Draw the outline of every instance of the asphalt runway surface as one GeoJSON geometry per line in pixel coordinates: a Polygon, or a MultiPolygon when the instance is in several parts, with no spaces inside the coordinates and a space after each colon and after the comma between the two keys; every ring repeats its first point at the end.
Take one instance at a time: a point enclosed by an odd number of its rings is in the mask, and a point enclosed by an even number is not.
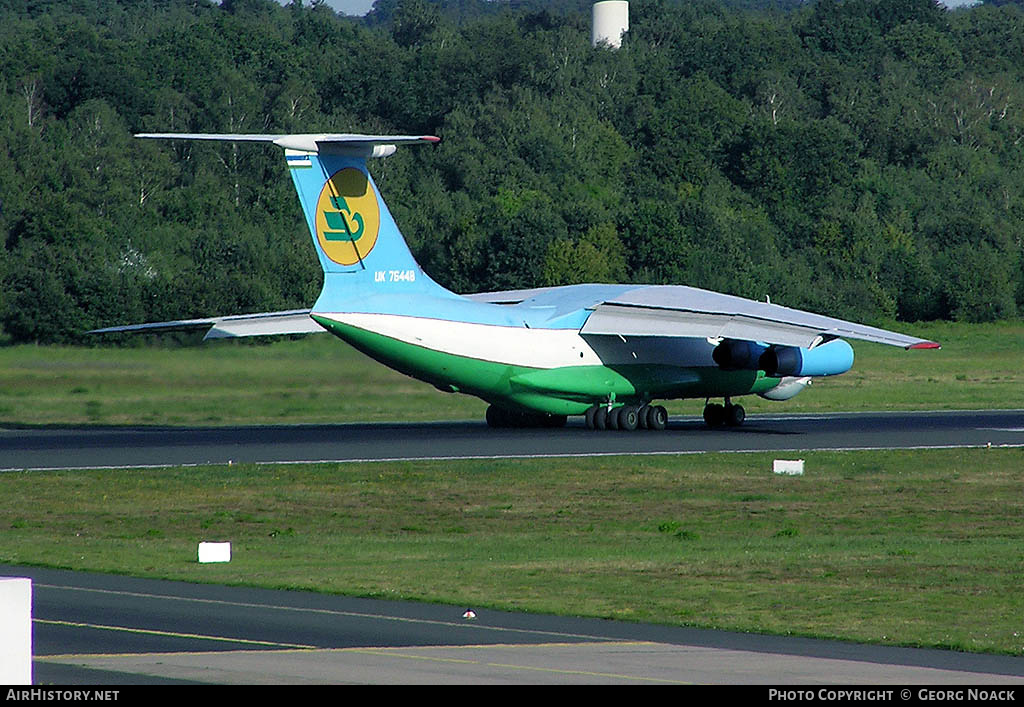
{"type": "Polygon", "coordinates": [[[475,610],[476,618],[463,618],[466,607],[340,597],[313,593],[217,586],[24,567],[0,566],[0,575],[33,578],[33,680],[35,684],[75,685],[190,683],[241,684],[713,684],[776,685],[1024,685],[1024,658],[864,645],[832,641],[668,627],[603,620],[475,610]]]}
{"type": "Polygon", "coordinates": [[[743,427],[709,430],[699,418],[672,418],[667,431],[590,431],[576,419],[563,429],[489,429],[483,421],[231,427],[33,427],[0,429],[0,470],[192,465],[212,463],[277,463],[375,460],[664,454],[721,451],[791,451],[825,449],[888,449],[999,446],[1024,446],[1024,410],[781,415],[751,415],[743,427]]]}

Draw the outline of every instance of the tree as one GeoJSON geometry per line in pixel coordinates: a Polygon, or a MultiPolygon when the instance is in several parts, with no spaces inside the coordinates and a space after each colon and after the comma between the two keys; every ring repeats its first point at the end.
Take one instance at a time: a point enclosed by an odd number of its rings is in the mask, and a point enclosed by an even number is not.
{"type": "Polygon", "coordinates": [[[626,277],[625,249],[614,224],[604,223],[590,229],[579,239],[566,242],[552,242],[548,247],[545,257],[541,280],[544,285],[564,285],[597,282],[611,283],[623,281],[626,277]]]}
{"type": "Polygon", "coordinates": [[[1024,305],[1024,48],[1018,4],[947,13],[930,0],[823,0],[791,12],[796,0],[721,0],[682,3],[632,2],[630,39],[622,51],[594,50],[589,41],[590,1],[379,0],[366,22],[341,17],[322,4],[264,0],[127,0],[116,2],[0,2],[0,319],[10,340],[73,340],[85,325],[309,305],[321,278],[280,153],[265,147],[133,140],[134,132],[345,132],[438,134],[442,144],[373,162],[370,167],[420,263],[444,284],[463,292],[583,280],[686,283],[849,316],[984,319],[1018,315],[1024,305]]]}

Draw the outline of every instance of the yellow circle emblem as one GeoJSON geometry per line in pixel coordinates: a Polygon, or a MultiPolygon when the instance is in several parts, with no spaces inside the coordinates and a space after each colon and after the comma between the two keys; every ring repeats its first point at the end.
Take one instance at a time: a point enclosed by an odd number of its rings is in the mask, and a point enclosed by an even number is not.
{"type": "Polygon", "coordinates": [[[369,254],[377,241],[380,222],[379,208],[376,194],[365,174],[357,168],[345,168],[335,173],[325,184],[319,196],[316,213],[316,233],[320,247],[331,261],[346,266],[357,264],[369,254]]]}

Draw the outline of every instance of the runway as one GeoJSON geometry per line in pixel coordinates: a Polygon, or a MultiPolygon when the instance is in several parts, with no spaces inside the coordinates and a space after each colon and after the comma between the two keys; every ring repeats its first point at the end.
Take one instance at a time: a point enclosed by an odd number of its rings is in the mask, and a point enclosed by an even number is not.
{"type": "Polygon", "coordinates": [[[898,449],[994,446],[1024,446],[1024,410],[965,411],[752,415],[741,428],[708,430],[699,418],[672,418],[668,431],[589,431],[578,420],[563,429],[489,429],[482,421],[316,425],[220,427],[34,427],[0,429],[0,471],[108,467],[168,466],[233,463],[343,462],[380,460],[617,455],[840,449],[898,449]]]}
{"type": "Polygon", "coordinates": [[[840,449],[898,449],[1024,445],[1024,410],[920,412],[751,416],[741,428],[709,430],[698,418],[672,418],[668,431],[590,431],[577,422],[560,429],[489,429],[482,421],[403,423],[213,427],[58,427],[0,428],[0,470],[186,465],[254,462],[269,463],[511,457],[575,456],[840,449]]]}
{"type": "Polygon", "coordinates": [[[476,610],[474,619],[463,618],[466,607],[339,597],[312,593],[204,585],[24,567],[0,566],[0,575],[33,578],[34,684],[76,685],[188,683],[249,684],[659,684],[828,685],[1024,685],[1024,658],[871,646],[839,642],[668,627],[592,619],[476,610]]]}

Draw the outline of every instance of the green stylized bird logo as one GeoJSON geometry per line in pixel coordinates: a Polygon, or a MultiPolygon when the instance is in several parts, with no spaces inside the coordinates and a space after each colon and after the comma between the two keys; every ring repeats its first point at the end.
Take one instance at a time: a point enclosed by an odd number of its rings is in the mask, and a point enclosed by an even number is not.
{"type": "Polygon", "coordinates": [[[325,210],[323,212],[327,227],[322,234],[327,241],[358,241],[364,232],[364,221],[362,215],[357,212],[353,213],[343,196],[330,196],[330,202],[335,211],[325,210]]]}

